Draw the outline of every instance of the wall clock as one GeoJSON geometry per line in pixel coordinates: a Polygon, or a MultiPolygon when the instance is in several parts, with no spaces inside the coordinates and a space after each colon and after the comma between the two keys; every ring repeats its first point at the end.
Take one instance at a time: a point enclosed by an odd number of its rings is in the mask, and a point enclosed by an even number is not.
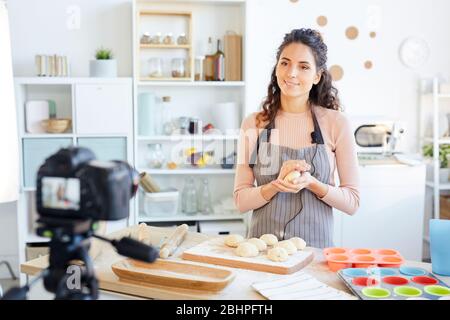
{"type": "Polygon", "coordinates": [[[406,66],[410,68],[416,68],[422,66],[427,60],[429,56],[430,52],[428,45],[426,41],[420,38],[416,37],[410,37],[405,39],[400,46],[399,53],[400,59],[402,63],[406,66]]]}

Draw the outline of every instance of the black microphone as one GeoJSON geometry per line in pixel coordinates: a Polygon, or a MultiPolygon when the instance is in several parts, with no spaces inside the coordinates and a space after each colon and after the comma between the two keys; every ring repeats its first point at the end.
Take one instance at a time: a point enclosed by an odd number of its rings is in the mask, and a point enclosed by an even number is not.
{"type": "Polygon", "coordinates": [[[317,138],[318,140],[318,137],[315,131],[314,131],[311,133],[312,143],[316,144],[318,143],[317,138]]]}

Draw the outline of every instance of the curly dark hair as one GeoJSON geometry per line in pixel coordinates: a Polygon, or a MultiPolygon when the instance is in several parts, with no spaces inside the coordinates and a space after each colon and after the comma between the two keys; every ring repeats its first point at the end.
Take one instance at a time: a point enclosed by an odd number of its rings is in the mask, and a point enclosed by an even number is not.
{"type": "Polygon", "coordinates": [[[281,53],[285,47],[292,43],[302,43],[310,48],[315,59],[317,71],[321,73],[321,78],[318,84],[314,85],[309,94],[309,104],[319,106],[329,109],[338,110],[342,110],[338,96],[338,90],[332,85],[332,78],[326,66],[327,58],[327,48],[320,33],[315,30],[301,28],[303,29],[295,29],[285,35],[282,43],[277,50],[276,59],[277,60],[272,72],[267,96],[262,104],[262,111],[256,116],[258,127],[262,123],[266,123],[273,124],[275,118],[278,111],[281,107],[280,89],[277,82],[276,69],[281,53]]]}

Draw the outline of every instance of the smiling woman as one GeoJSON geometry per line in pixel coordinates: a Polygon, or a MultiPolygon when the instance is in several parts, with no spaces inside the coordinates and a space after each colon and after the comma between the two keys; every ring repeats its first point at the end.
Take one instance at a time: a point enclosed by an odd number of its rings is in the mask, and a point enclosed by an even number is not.
{"type": "Polygon", "coordinates": [[[309,29],[295,29],[286,35],[277,52],[277,62],[273,69],[267,95],[262,104],[262,111],[253,114],[243,120],[239,144],[238,164],[235,180],[234,197],[236,205],[241,212],[253,210],[249,237],[258,237],[264,234],[275,234],[279,240],[299,237],[305,240],[308,246],[323,248],[332,246],[333,216],[332,207],[353,215],[359,207],[358,174],[357,159],[354,138],[346,117],[342,114],[337,91],[332,84],[332,79],[326,65],[327,57],[327,48],[319,32],[309,29]],[[292,180],[284,179],[295,170],[301,175],[292,180]],[[340,186],[335,186],[334,179],[336,168],[339,174],[340,186]]]}

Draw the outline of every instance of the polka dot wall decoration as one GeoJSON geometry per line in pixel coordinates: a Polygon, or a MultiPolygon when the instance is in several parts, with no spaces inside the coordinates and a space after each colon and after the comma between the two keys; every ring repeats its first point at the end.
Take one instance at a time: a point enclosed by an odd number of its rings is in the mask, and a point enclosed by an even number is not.
{"type": "Polygon", "coordinates": [[[316,20],[317,24],[322,27],[326,26],[328,22],[328,20],[326,16],[319,16],[316,20]]]}
{"type": "Polygon", "coordinates": [[[299,1],[297,0],[290,0],[291,3],[297,3],[299,1]]]}
{"type": "Polygon", "coordinates": [[[329,68],[330,75],[331,74],[333,82],[334,81],[338,81],[342,79],[344,74],[344,71],[342,67],[338,65],[334,65],[329,68]]]}
{"type": "Polygon", "coordinates": [[[364,67],[367,69],[372,69],[373,65],[373,62],[369,60],[364,63],[364,67]]]}
{"type": "Polygon", "coordinates": [[[359,34],[359,32],[357,28],[353,26],[351,26],[347,28],[345,32],[347,38],[351,40],[353,40],[357,38],[359,34]]]}
{"type": "Polygon", "coordinates": [[[377,36],[376,32],[372,31],[372,33],[371,31],[369,35],[370,37],[371,38],[375,38],[377,36]]]}

